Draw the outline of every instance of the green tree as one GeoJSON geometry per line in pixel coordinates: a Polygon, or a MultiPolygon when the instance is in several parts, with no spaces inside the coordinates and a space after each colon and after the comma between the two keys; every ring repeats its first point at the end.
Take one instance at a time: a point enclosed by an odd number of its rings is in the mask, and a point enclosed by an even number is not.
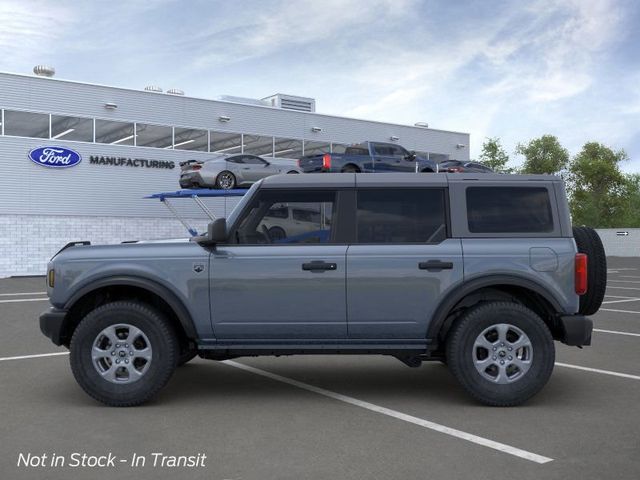
{"type": "Polygon", "coordinates": [[[637,179],[626,177],[620,170],[619,163],[628,159],[624,150],[615,151],[608,147],[597,142],[588,142],[573,159],[569,168],[568,183],[571,195],[570,206],[574,225],[586,225],[594,227],[621,227],[628,221],[630,196],[634,190],[638,191],[638,184],[637,179]]]}
{"type": "Polygon", "coordinates": [[[560,174],[564,172],[569,162],[569,152],[559,142],[557,137],[547,134],[523,144],[518,144],[516,148],[516,154],[523,155],[526,159],[519,173],[532,174],[560,174]]]}
{"type": "Polygon", "coordinates": [[[640,228],[640,174],[629,174],[625,176],[625,190],[624,197],[626,205],[625,205],[620,224],[616,226],[631,228],[640,228]]]}
{"type": "Polygon", "coordinates": [[[499,173],[513,173],[515,169],[505,166],[509,161],[509,157],[501,144],[499,137],[486,137],[482,147],[482,152],[479,157],[479,162],[499,173]]]}

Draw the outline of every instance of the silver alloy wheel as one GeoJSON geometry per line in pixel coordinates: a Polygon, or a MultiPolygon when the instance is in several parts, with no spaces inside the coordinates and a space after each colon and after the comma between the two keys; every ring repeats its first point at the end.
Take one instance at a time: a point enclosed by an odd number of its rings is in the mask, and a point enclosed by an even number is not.
{"type": "Polygon", "coordinates": [[[478,335],[473,346],[472,358],[475,367],[482,377],[494,383],[501,384],[506,384],[514,382],[522,378],[531,367],[533,352],[532,344],[528,336],[520,329],[514,325],[501,323],[490,326],[478,335]]]}
{"type": "Polygon", "coordinates": [[[149,340],[142,330],[130,324],[114,324],[101,331],[94,340],[91,353],[93,365],[102,378],[110,382],[118,384],[129,384],[137,381],[144,376],[149,369],[152,358],[152,348],[149,340]]]}
{"type": "Polygon", "coordinates": [[[227,172],[223,172],[221,173],[220,173],[217,180],[218,184],[221,189],[231,189],[234,185],[235,181],[233,176],[231,173],[227,172]]]}

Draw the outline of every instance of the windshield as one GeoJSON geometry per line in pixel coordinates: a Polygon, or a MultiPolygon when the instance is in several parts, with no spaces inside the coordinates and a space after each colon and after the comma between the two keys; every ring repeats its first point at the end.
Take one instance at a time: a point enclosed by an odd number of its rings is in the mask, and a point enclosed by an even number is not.
{"type": "Polygon", "coordinates": [[[232,212],[228,215],[227,220],[227,228],[230,228],[235,222],[239,214],[244,208],[254,195],[259,186],[262,182],[262,179],[252,185],[247,192],[241,199],[237,205],[233,208],[232,212]]]}

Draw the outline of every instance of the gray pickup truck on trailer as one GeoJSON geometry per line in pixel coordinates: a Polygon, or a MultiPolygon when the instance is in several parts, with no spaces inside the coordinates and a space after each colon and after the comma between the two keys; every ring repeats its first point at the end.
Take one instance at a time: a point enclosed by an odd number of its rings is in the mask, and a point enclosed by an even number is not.
{"type": "Polygon", "coordinates": [[[53,307],[40,316],[40,330],[56,344],[69,347],[71,368],[80,386],[93,398],[112,406],[130,406],[146,402],[166,384],[176,367],[194,357],[221,360],[245,356],[305,354],[379,354],[393,356],[413,368],[428,360],[444,361],[465,389],[476,399],[488,405],[509,406],[525,402],[545,385],[555,364],[554,339],[576,347],[591,344],[592,321],[586,317],[600,309],[606,285],[606,260],[600,239],[592,229],[571,226],[563,182],[558,177],[479,174],[338,174],[300,176],[282,175],[261,180],[250,189],[227,219],[219,218],[210,224],[207,233],[188,242],[142,243],[97,246],[75,245],[58,253],[48,265],[48,294],[53,307]],[[269,226],[279,214],[279,223],[298,220],[279,213],[298,208],[305,213],[305,231],[272,237],[269,226]]]}

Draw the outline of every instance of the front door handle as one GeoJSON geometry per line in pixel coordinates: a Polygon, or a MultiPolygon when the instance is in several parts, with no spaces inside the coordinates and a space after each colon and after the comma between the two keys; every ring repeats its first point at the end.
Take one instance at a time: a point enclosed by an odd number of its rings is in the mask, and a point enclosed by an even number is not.
{"type": "Polygon", "coordinates": [[[312,262],[302,264],[302,270],[314,272],[334,271],[337,270],[337,263],[330,263],[322,261],[310,261],[312,262]]]}
{"type": "Polygon", "coordinates": [[[419,262],[418,266],[420,270],[436,271],[440,271],[446,269],[453,269],[453,262],[445,262],[437,260],[430,260],[426,262],[419,262]]]}

